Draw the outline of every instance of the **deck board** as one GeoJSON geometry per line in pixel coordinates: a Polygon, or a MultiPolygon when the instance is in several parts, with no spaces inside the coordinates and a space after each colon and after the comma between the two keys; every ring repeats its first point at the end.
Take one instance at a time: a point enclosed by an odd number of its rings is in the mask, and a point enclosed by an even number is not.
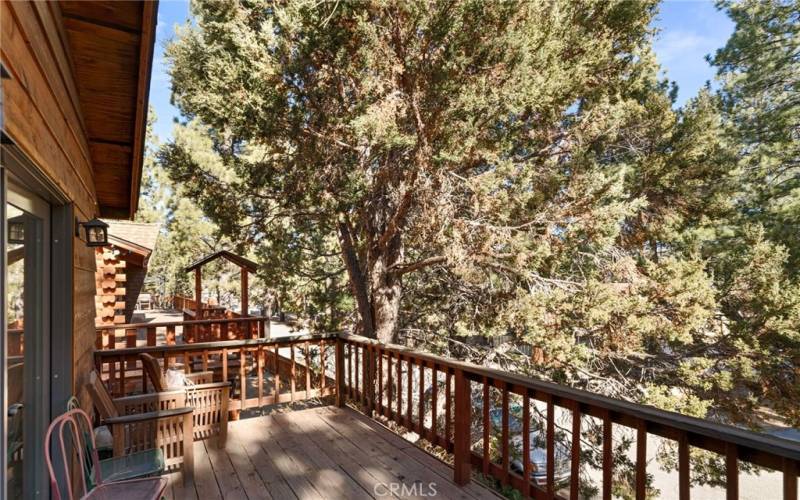
{"type": "Polygon", "coordinates": [[[229,422],[228,440],[225,449],[218,449],[214,440],[195,443],[195,482],[184,487],[180,482],[180,474],[170,474],[166,497],[178,500],[204,498],[230,498],[254,500],[285,499],[353,499],[390,498],[410,499],[431,498],[431,484],[435,489],[437,498],[469,500],[500,497],[495,493],[475,483],[462,488],[452,482],[452,468],[380,425],[350,409],[331,407],[320,407],[229,422]],[[388,488],[391,484],[397,485],[393,491],[388,488]]]}

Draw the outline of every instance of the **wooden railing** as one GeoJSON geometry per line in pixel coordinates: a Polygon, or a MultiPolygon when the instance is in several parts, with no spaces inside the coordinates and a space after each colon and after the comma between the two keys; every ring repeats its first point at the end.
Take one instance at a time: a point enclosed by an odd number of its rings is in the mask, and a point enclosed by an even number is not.
{"type": "Polygon", "coordinates": [[[163,359],[166,366],[178,366],[187,371],[214,370],[216,380],[231,380],[235,386],[231,407],[234,411],[282,402],[298,401],[321,396],[336,396],[336,405],[351,403],[373,418],[392,421],[453,454],[455,482],[466,485],[475,469],[522,493],[527,498],[578,498],[585,446],[598,446],[602,476],[602,498],[611,498],[614,463],[614,429],[626,429],[635,444],[635,497],[641,499],[647,498],[647,446],[649,434],[676,442],[680,499],[689,498],[692,460],[689,454],[693,447],[719,455],[726,462],[727,498],[738,498],[739,461],[783,472],[783,499],[797,500],[797,479],[800,472],[800,444],[696,418],[596,395],[585,391],[441,357],[352,335],[332,334],[107,350],[95,352],[95,363],[115,396],[146,390],[137,358],[143,351],[163,359]],[[545,451],[545,471],[537,470],[530,458],[533,446],[545,451]],[[520,466],[512,467],[513,448],[521,440],[520,466]],[[541,442],[533,443],[530,435],[541,436],[541,442]]]}
{"type": "Polygon", "coordinates": [[[159,346],[151,346],[95,351],[95,365],[111,394],[116,397],[146,392],[148,388],[138,354],[147,353],[163,361],[164,367],[181,369],[188,373],[200,371],[213,371],[215,381],[231,381],[233,388],[229,407],[233,412],[279,403],[293,402],[335,395],[335,348],[338,336],[333,335],[301,335],[271,339],[240,340],[159,346]]]}
{"type": "Polygon", "coordinates": [[[184,343],[205,342],[244,339],[253,339],[269,337],[270,331],[270,319],[266,317],[253,317],[223,318],[174,322],[158,322],[125,324],[102,326],[96,327],[96,342],[95,346],[97,350],[116,349],[120,343],[126,348],[137,347],[139,331],[144,330],[144,342],[146,346],[173,345],[177,343],[178,327],[184,343]]]}
{"type": "Polygon", "coordinates": [[[171,309],[179,311],[186,309],[196,309],[196,303],[193,298],[178,294],[174,295],[168,295],[152,294],[152,299],[154,303],[158,305],[158,307],[171,309]]]}
{"type": "Polygon", "coordinates": [[[697,448],[721,455],[726,462],[727,498],[738,498],[739,461],[783,472],[783,499],[797,500],[797,479],[800,468],[800,444],[777,438],[675,413],[613,399],[531,378],[451,360],[394,345],[385,345],[370,339],[342,334],[340,347],[343,369],[342,391],[348,400],[362,406],[366,413],[380,416],[408,429],[453,454],[456,483],[464,484],[469,481],[474,468],[529,497],[540,498],[578,498],[582,453],[590,420],[596,421],[600,432],[600,461],[602,465],[602,498],[611,499],[614,457],[612,431],[617,426],[627,429],[635,439],[635,494],[637,499],[646,499],[647,437],[653,435],[675,441],[677,445],[680,499],[688,499],[690,491],[690,449],[697,448]],[[511,467],[512,431],[510,427],[514,421],[522,423],[516,433],[522,445],[520,474],[511,467]],[[546,471],[536,471],[530,460],[530,451],[534,445],[546,452],[546,471]],[[542,437],[543,443],[531,443],[531,430],[542,437]],[[569,473],[559,476],[556,469],[562,466],[569,473]],[[557,434],[566,434],[565,439],[557,438],[557,434]]]}

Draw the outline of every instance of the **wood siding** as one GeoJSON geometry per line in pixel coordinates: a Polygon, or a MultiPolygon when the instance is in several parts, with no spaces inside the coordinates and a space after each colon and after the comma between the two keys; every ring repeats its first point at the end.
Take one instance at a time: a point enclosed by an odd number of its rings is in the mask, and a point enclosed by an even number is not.
{"type": "MultiPolygon", "coordinates": [[[[58,4],[47,2],[0,2],[0,56],[11,77],[3,80],[5,132],[53,184],[64,197],[74,203],[76,217],[83,221],[92,218],[99,212],[91,161],[81,107],[72,71],[72,64],[58,4]]],[[[92,356],[95,333],[94,328],[95,262],[93,250],[76,237],[73,247],[73,353],[73,391],[87,408],[90,401],[82,389],[93,363],[92,356]]]]}

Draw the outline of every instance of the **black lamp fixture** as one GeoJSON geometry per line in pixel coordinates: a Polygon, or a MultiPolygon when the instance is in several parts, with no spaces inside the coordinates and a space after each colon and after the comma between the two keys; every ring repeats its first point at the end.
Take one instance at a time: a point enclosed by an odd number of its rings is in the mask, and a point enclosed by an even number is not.
{"type": "Polygon", "coordinates": [[[108,245],[108,224],[99,219],[96,218],[86,222],[79,222],[76,218],[76,226],[75,230],[76,236],[80,236],[80,226],[83,226],[85,231],[85,239],[87,247],[102,247],[108,245]]]}
{"type": "Polygon", "coordinates": [[[25,232],[25,224],[22,216],[17,216],[9,219],[8,224],[8,242],[11,244],[24,244],[25,232]]]}

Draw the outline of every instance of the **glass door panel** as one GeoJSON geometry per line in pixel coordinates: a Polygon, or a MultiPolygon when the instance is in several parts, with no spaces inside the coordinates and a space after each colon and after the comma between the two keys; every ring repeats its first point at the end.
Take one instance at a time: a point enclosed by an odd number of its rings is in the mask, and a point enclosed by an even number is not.
{"type": "Polygon", "coordinates": [[[49,331],[47,312],[47,258],[49,207],[41,200],[19,188],[15,189],[9,184],[5,209],[6,217],[4,224],[6,231],[6,350],[5,368],[6,372],[6,490],[9,498],[34,498],[42,494],[39,466],[34,463],[41,460],[41,446],[48,408],[42,397],[45,393],[49,358],[44,356],[49,331]]]}

